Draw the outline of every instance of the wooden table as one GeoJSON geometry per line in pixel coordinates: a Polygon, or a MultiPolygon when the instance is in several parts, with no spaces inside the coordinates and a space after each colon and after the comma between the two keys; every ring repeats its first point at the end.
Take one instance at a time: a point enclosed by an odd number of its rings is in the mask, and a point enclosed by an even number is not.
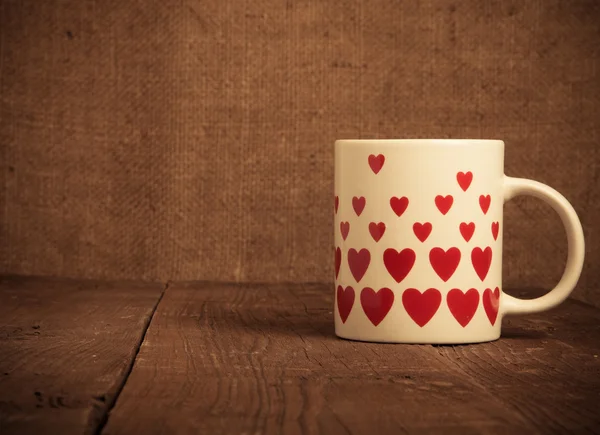
{"type": "Polygon", "coordinates": [[[59,434],[175,434],[382,434],[423,433],[463,434],[600,433],[600,310],[572,300],[550,312],[504,320],[503,338],[493,343],[455,346],[383,345],[340,340],[333,335],[331,285],[234,285],[203,283],[160,284],[128,282],[102,282],[6,277],[0,280],[0,434],[54,433],[59,434]]]}

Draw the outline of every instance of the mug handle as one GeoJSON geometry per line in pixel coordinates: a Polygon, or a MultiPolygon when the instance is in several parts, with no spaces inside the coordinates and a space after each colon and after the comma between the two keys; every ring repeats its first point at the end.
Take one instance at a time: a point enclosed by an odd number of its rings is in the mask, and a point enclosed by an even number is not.
{"type": "Polygon", "coordinates": [[[503,314],[522,314],[538,312],[548,310],[563,302],[569,295],[576,285],[583,267],[585,251],[584,237],[581,223],[574,209],[564,196],[547,185],[527,179],[504,176],[504,203],[518,195],[529,195],[542,200],[548,204],[557,212],[561,219],[566,231],[568,246],[568,253],[566,265],[562,276],[558,284],[548,293],[543,296],[529,300],[519,299],[503,293],[500,308],[503,314]]]}

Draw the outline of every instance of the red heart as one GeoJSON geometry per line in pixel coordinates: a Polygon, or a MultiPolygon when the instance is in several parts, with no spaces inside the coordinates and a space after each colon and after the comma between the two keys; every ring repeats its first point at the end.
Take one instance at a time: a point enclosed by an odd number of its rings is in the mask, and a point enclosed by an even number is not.
{"type": "Polygon", "coordinates": [[[381,169],[384,165],[385,159],[384,155],[380,154],[376,156],[372,154],[368,157],[368,161],[370,166],[372,170],[375,174],[378,174],[381,169]]]}
{"type": "Polygon", "coordinates": [[[340,222],[340,230],[343,240],[346,240],[347,237],[350,229],[350,225],[349,222],[340,222]]]}
{"type": "Polygon", "coordinates": [[[372,222],[369,225],[369,230],[372,237],[377,243],[380,240],[384,233],[386,229],[385,223],[381,222],[378,223],[372,222]]]}
{"type": "Polygon", "coordinates": [[[358,252],[354,249],[350,249],[348,253],[348,263],[352,274],[357,282],[361,280],[365,274],[369,266],[370,262],[370,252],[366,249],[362,249],[358,252]]]}
{"type": "Polygon", "coordinates": [[[462,235],[465,240],[465,241],[469,242],[469,241],[472,237],[475,230],[475,224],[472,222],[468,224],[464,222],[460,224],[459,228],[462,235]]]}
{"type": "Polygon", "coordinates": [[[491,225],[491,229],[494,240],[498,240],[497,239],[499,232],[499,222],[493,222],[491,225]]]}
{"type": "Polygon", "coordinates": [[[411,248],[406,248],[399,252],[392,248],[384,250],[384,256],[383,256],[385,267],[398,284],[406,277],[413,267],[416,257],[415,253],[411,248]]]}
{"type": "Polygon", "coordinates": [[[366,204],[366,199],[363,197],[353,197],[352,202],[353,207],[358,217],[359,216],[360,216],[366,204]]]}
{"type": "Polygon", "coordinates": [[[450,194],[444,197],[440,195],[438,195],[435,199],[435,203],[439,211],[444,215],[449,211],[453,203],[453,198],[450,194]]]}
{"type": "Polygon", "coordinates": [[[337,279],[339,275],[340,265],[341,267],[342,256],[341,249],[338,247],[335,252],[335,275],[337,279]]]}
{"type": "Polygon", "coordinates": [[[473,317],[477,309],[479,302],[479,294],[477,290],[472,288],[465,293],[458,289],[453,289],[448,292],[447,297],[447,303],[451,313],[461,326],[466,327],[473,317]]]}
{"type": "Polygon", "coordinates": [[[499,308],[500,296],[500,291],[497,286],[493,291],[489,288],[485,289],[482,299],[484,309],[490,322],[492,326],[495,324],[497,317],[499,308]]]}
{"type": "Polygon", "coordinates": [[[361,304],[366,315],[373,324],[374,326],[378,326],[388,313],[393,305],[394,299],[394,293],[388,288],[382,288],[376,293],[372,288],[366,287],[361,292],[361,304]]]}
{"type": "Polygon", "coordinates": [[[402,215],[408,207],[409,201],[407,197],[396,198],[395,196],[390,199],[390,205],[393,210],[398,217],[402,216],[402,215]]]}
{"type": "Polygon", "coordinates": [[[482,210],[484,214],[487,214],[487,212],[490,206],[491,202],[491,196],[489,195],[480,195],[479,199],[479,203],[482,210]]]}
{"type": "Polygon", "coordinates": [[[335,209],[335,213],[337,214],[339,206],[339,197],[337,196],[335,196],[335,202],[334,200],[335,209]]]}
{"type": "Polygon", "coordinates": [[[437,247],[432,249],[429,254],[429,259],[433,268],[440,278],[446,283],[454,273],[458,266],[461,258],[461,253],[459,249],[455,247],[452,247],[445,251],[441,248],[437,247]]]}
{"type": "Polygon", "coordinates": [[[466,191],[469,187],[472,181],[473,177],[473,175],[471,171],[465,172],[467,173],[459,172],[457,174],[457,179],[458,183],[462,189],[462,190],[466,192],[466,191]]]}
{"type": "Polygon", "coordinates": [[[477,247],[472,250],[471,257],[472,263],[475,270],[478,275],[482,281],[486,278],[491,264],[492,258],[492,251],[491,247],[487,247],[483,250],[477,247]]]}
{"type": "Polygon", "coordinates": [[[402,301],[405,309],[414,322],[421,327],[428,323],[437,311],[441,303],[442,297],[440,291],[434,288],[431,288],[422,293],[412,287],[404,291],[402,295],[402,301]]]}
{"type": "Polygon", "coordinates": [[[342,286],[337,286],[337,302],[339,314],[341,319],[343,323],[345,323],[352,309],[354,303],[355,297],[355,293],[353,287],[349,286],[344,290],[342,286]]]}
{"type": "Polygon", "coordinates": [[[425,242],[425,241],[429,236],[432,230],[432,224],[428,222],[426,222],[422,224],[418,222],[416,222],[413,226],[413,231],[416,236],[421,242],[425,242]]]}

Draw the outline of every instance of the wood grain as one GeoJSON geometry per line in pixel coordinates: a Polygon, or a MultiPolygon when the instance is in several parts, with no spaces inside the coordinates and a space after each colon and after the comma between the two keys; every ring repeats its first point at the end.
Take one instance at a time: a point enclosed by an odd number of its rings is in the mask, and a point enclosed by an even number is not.
{"type": "Polygon", "coordinates": [[[332,291],[328,285],[292,285],[252,286],[199,283],[173,284],[164,295],[142,344],[132,372],[109,418],[104,434],[157,433],[264,434],[370,434],[429,433],[460,434],[563,433],[592,433],[600,427],[599,399],[600,383],[600,310],[570,301],[550,313],[506,320],[504,338],[494,343],[463,346],[429,346],[373,344],[342,340],[333,336],[332,291]]]}
{"type": "Polygon", "coordinates": [[[50,433],[63,434],[95,433],[103,422],[126,378],[152,313],[163,291],[164,285],[132,282],[102,282],[30,278],[0,277],[0,434],[50,433]]]}

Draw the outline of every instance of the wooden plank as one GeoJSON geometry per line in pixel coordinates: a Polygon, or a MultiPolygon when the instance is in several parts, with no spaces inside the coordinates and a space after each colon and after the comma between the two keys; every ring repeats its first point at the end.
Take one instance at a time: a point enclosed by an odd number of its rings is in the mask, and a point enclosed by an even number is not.
{"type": "Polygon", "coordinates": [[[4,277],[0,280],[0,434],[50,433],[65,434],[97,433],[125,380],[150,319],[164,288],[161,283],[103,282],[34,278],[4,277]]]}
{"type": "Polygon", "coordinates": [[[244,433],[279,434],[313,433],[392,434],[404,433],[487,434],[575,432],[600,426],[597,404],[600,385],[598,360],[600,311],[576,302],[568,302],[553,312],[507,320],[505,335],[499,342],[465,346],[427,346],[362,343],[335,338],[332,317],[332,289],[325,285],[294,285],[250,286],[188,283],[172,285],[166,292],[142,344],[132,372],[104,430],[105,434],[147,433],[244,433]]]}

